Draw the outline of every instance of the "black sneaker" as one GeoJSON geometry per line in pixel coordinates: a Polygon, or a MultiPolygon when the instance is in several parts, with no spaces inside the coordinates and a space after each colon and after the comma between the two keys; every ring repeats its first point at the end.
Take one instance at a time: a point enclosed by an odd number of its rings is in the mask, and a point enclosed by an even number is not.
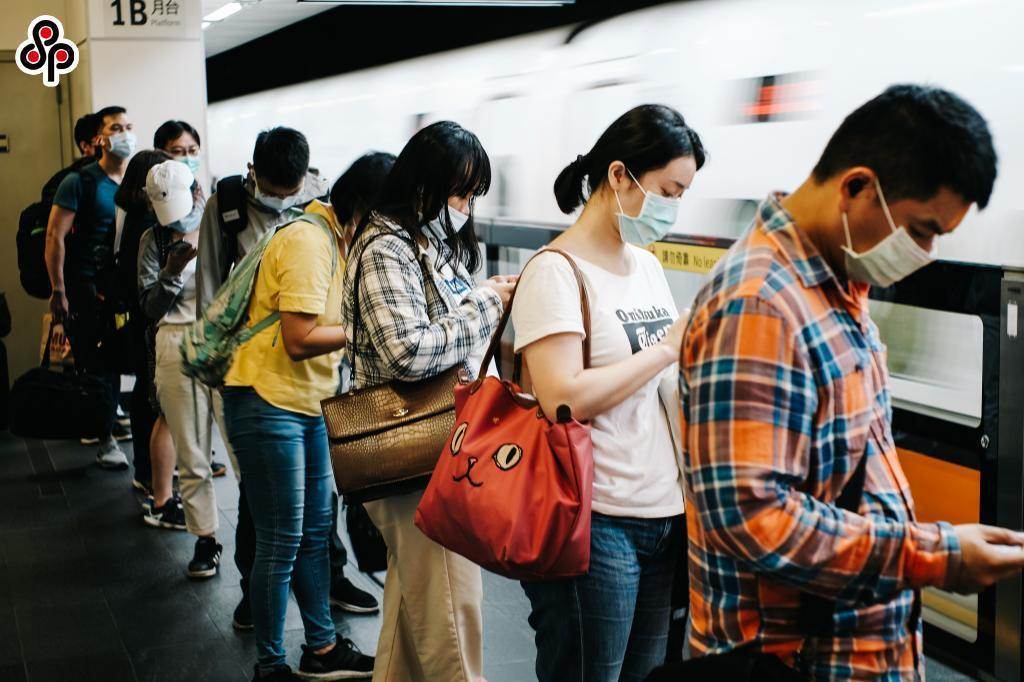
{"type": "Polygon", "coordinates": [[[227,473],[227,467],[222,463],[212,459],[211,464],[212,477],[224,477],[227,473]]]}
{"type": "Polygon", "coordinates": [[[156,528],[160,528],[178,530],[186,530],[186,520],[180,500],[172,496],[162,507],[148,506],[143,516],[143,521],[148,525],[156,528]]]}
{"type": "Polygon", "coordinates": [[[294,674],[289,667],[275,669],[272,673],[260,675],[258,664],[254,668],[254,673],[253,682],[267,681],[274,682],[290,682],[303,679],[294,674]]]}
{"type": "Polygon", "coordinates": [[[127,426],[115,421],[112,430],[112,435],[116,441],[121,442],[132,441],[133,437],[130,428],[127,426]]]}
{"type": "Polygon", "coordinates": [[[330,604],[350,613],[361,614],[370,614],[379,611],[379,603],[373,595],[356,587],[350,580],[342,575],[332,581],[330,592],[330,604]]]}
{"type": "Polygon", "coordinates": [[[369,679],[373,676],[374,658],[361,653],[351,640],[339,637],[336,646],[326,653],[321,655],[314,654],[312,648],[302,645],[303,652],[297,674],[300,679],[329,681],[355,679],[369,679]]]}
{"type": "Polygon", "coordinates": [[[240,631],[250,631],[254,629],[251,612],[251,605],[248,594],[244,594],[241,600],[234,611],[232,624],[234,629],[240,631]]]}
{"type": "Polygon", "coordinates": [[[193,560],[189,563],[187,574],[190,579],[204,579],[213,577],[218,573],[223,547],[213,537],[199,537],[196,542],[193,560]]]}

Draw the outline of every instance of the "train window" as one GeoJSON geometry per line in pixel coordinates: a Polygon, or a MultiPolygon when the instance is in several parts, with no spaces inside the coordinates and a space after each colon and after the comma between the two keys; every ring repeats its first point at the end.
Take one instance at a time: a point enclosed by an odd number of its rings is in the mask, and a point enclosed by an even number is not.
{"type": "Polygon", "coordinates": [[[933,310],[873,300],[869,302],[871,315],[879,329],[882,340],[888,348],[888,362],[894,406],[913,412],[970,427],[976,427],[981,423],[982,411],[983,357],[983,326],[980,318],[973,315],[933,310]]]}

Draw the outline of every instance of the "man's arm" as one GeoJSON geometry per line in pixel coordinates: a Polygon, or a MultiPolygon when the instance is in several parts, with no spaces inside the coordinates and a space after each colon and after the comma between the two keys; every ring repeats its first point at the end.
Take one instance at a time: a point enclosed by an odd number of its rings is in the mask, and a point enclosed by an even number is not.
{"type": "Polygon", "coordinates": [[[45,261],[53,292],[51,296],[50,307],[55,321],[62,321],[69,311],[65,290],[64,272],[65,254],[65,240],[72,228],[75,212],[54,204],[51,209],[47,227],[45,250],[45,261]]]}

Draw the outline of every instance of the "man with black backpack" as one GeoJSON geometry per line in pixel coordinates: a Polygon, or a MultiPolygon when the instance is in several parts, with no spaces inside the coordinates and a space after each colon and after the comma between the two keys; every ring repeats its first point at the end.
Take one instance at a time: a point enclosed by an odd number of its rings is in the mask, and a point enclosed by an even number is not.
{"type": "Polygon", "coordinates": [[[101,346],[108,329],[113,323],[111,307],[113,288],[115,195],[129,159],[135,148],[134,128],[123,107],[105,107],[95,114],[100,123],[99,160],[68,174],[57,187],[47,227],[45,257],[51,288],[50,307],[55,322],[62,322],[69,338],[78,370],[101,377],[109,383],[115,409],[104,423],[96,425],[96,435],[100,442],[97,461],[104,468],[125,469],[128,463],[112,434],[119,391],[119,376],[109,370],[101,353],[101,346]]]}
{"type": "Polygon", "coordinates": [[[17,238],[18,266],[22,285],[28,295],[38,298],[50,298],[51,286],[45,260],[46,231],[53,202],[57,189],[66,176],[98,160],[98,140],[103,121],[95,114],[89,113],[77,119],[74,130],[74,138],[81,157],[56,173],[46,182],[41,191],[40,200],[25,208],[20,216],[17,238]]]}
{"type": "MultiPolygon", "coordinates": [[[[293,222],[309,202],[328,193],[329,186],[324,180],[309,172],[309,150],[307,140],[300,131],[283,127],[278,127],[258,134],[247,176],[231,176],[220,180],[206,206],[200,227],[197,268],[197,315],[201,318],[204,310],[212,301],[234,265],[270,231],[293,222]]],[[[241,630],[253,629],[248,592],[249,575],[255,559],[255,532],[244,489],[240,484],[239,517],[236,533],[235,562],[242,576],[243,597],[234,614],[234,628],[241,630]]],[[[331,536],[331,556],[332,572],[331,603],[345,610],[358,613],[377,611],[378,604],[372,596],[360,590],[345,578],[342,569],[347,560],[344,549],[337,537],[335,512],[331,536]]],[[[216,395],[214,408],[221,434],[225,434],[222,403],[216,395]]],[[[232,454],[232,462],[237,475],[239,469],[232,454]]]]}

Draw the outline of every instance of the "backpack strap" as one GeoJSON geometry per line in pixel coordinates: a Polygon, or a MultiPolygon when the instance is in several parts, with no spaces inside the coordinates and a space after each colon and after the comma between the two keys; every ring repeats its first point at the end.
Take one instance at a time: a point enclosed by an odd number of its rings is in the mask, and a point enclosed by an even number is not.
{"type": "Polygon", "coordinates": [[[86,230],[91,231],[93,225],[92,221],[95,211],[96,182],[93,175],[82,170],[74,171],[79,177],[81,191],[78,205],[73,223],[76,233],[80,235],[86,230]]]}
{"type": "MultiPolygon", "coordinates": [[[[339,253],[336,237],[327,220],[322,216],[310,213],[303,213],[294,220],[281,225],[275,230],[275,234],[298,221],[304,221],[318,226],[325,231],[332,246],[332,278],[338,265],[339,253]]],[[[249,332],[253,337],[280,320],[280,311],[273,311],[249,328],[249,332]]],[[[255,289],[256,276],[254,276],[253,286],[255,289]]]]}
{"type": "Polygon", "coordinates": [[[222,284],[238,256],[238,235],[247,227],[247,199],[243,175],[234,175],[222,179],[217,182],[216,189],[218,216],[221,244],[221,270],[222,284]]]}

